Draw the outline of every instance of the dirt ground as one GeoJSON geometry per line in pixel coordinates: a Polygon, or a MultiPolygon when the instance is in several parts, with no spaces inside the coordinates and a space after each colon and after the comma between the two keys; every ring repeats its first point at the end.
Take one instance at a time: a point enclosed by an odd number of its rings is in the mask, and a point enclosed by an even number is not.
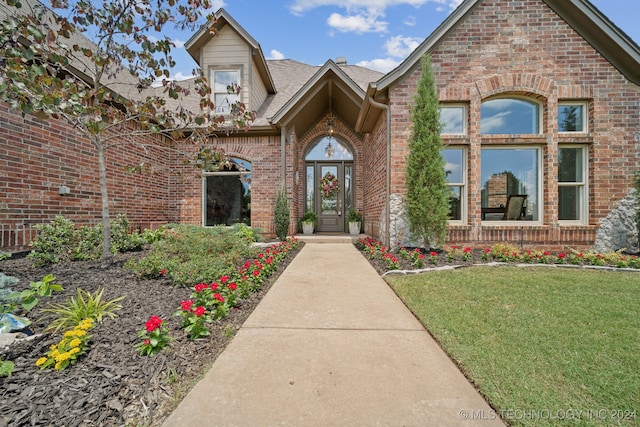
{"type": "Polygon", "coordinates": [[[21,257],[0,261],[0,271],[21,281],[12,288],[17,291],[27,288],[32,281],[39,281],[50,272],[65,290],[49,298],[44,298],[28,315],[34,335],[0,350],[0,359],[13,361],[15,365],[12,377],[0,377],[0,426],[85,426],[160,425],[186,393],[216,359],[277,278],[304,245],[302,241],[267,281],[259,292],[242,301],[226,318],[213,324],[211,336],[191,342],[180,326],[180,318],[171,316],[180,306],[180,301],[188,298],[192,290],[173,286],[166,280],[141,280],[122,266],[128,258],[144,256],[145,252],[119,254],[109,269],[102,268],[99,261],[65,263],[34,269],[31,260],[21,257]],[[50,303],[62,303],[77,295],[77,287],[92,294],[100,287],[104,288],[104,301],[125,295],[115,319],[107,318],[90,331],[91,337],[90,349],[85,356],[62,372],[49,369],[42,371],[34,365],[37,359],[44,356],[50,345],[58,342],[61,336],[43,332],[50,320],[43,317],[42,309],[50,303]],[[172,338],[168,348],[153,357],[140,356],[135,346],[140,340],[137,335],[151,315],[157,315],[166,321],[172,338]]]}

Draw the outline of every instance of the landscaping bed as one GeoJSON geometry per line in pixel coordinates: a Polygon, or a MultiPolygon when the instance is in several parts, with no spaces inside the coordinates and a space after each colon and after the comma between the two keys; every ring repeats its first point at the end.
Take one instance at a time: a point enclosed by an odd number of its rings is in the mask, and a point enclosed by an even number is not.
{"type": "Polygon", "coordinates": [[[28,315],[34,335],[0,350],[0,359],[14,362],[15,366],[11,377],[0,377],[0,425],[23,426],[81,426],[160,425],[187,392],[201,377],[224,349],[279,275],[300,250],[304,243],[300,243],[278,266],[274,273],[266,279],[258,291],[239,301],[226,317],[212,323],[210,336],[196,340],[189,340],[177,317],[171,316],[180,306],[180,301],[188,299],[194,289],[174,286],[165,277],[149,280],[142,279],[123,266],[129,258],[143,258],[149,251],[118,254],[109,268],[102,268],[100,261],[65,262],[35,269],[32,260],[25,258],[10,258],[0,262],[0,272],[21,279],[15,290],[27,288],[30,282],[42,280],[45,275],[52,274],[64,290],[44,299],[28,315]],[[126,296],[120,303],[122,308],[114,319],[106,318],[89,331],[91,336],[90,349],[78,362],[59,372],[52,369],[41,370],[34,364],[54,344],[60,340],[60,334],[42,333],[50,321],[41,318],[48,303],[62,303],[77,295],[77,287],[91,294],[104,287],[104,301],[126,296]],[[172,339],[166,349],[151,357],[141,356],[135,345],[140,342],[138,334],[152,315],[158,315],[165,321],[172,339]]]}

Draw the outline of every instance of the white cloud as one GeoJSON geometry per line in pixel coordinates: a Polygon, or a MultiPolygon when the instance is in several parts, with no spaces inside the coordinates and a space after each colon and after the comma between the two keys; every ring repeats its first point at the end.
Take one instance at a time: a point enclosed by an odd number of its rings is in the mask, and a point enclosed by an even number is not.
{"type": "Polygon", "coordinates": [[[211,10],[214,12],[223,7],[227,5],[226,4],[223,0],[212,0],[211,3],[211,10]]]}
{"type": "Polygon", "coordinates": [[[267,58],[267,59],[278,60],[285,59],[285,55],[279,51],[274,49],[275,50],[271,50],[269,55],[267,58]]]}
{"type": "Polygon", "coordinates": [[[388,54],[395,57],[404,58],[413,52],[419,45],[422,41],[422,39],[413,37],[396,36],[391,38],[385,43],[385,47],[388,54]]]}
{"type": "Polygon", "coordinates": [[[392,70],[399,65],[400,61],[390,58],[384,59],[375,59],[371,61],[359,61],[356,65],[367,68],[384,73],[387,73],[392,70]]]}
{"type": "Polygon", "coordinates": [[[415,16],[409,16],[404,19],[403,24],[409,27],[413,27],[417,24],[417,20],[415,16]]]}
{"type": "Polygon", "coordinates": [[[295,15],[300,15],[310,10],[325,6],[334,6],[343,8],[349,11],[366,9],[373,10],[383,13],[387,8],[400,5],[407,5],[419,7],[428,3],[435,3],[441,5],[448,6],[451,11],[461,4],[463,0],[294,0],[289,10],[295,15]]]}
{"type": "Polygon", "coordinates": [[[378,20],[379,15],[375,14],[363,15],[358,15],[344,16],[333,12],[327,20],[327,24],[331,27],[341,32],[353,32],[357,33],[378,32],[386,32],[388,24],[387,22],[378,20]]]}
{"type": "Polygon", "coordinates": [[[178,39],[174,39],[171,41],[175,44],[175,48],[183,48],[186,42],[178,39]]]}

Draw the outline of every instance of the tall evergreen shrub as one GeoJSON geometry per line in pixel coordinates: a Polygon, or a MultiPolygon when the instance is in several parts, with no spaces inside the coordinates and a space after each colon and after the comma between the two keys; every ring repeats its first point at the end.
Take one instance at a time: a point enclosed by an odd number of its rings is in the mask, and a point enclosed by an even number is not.
{"type": "Polygon", "coordinates": [[[283,241],[286,240],[288,232],[290,221],[289,203],[287,196],[286,190],[283,186],[278,192],[276,200],[274,217],[275,215],[275,231],[278,238],[283,241]]]}
{"type": "Polygon", "coordinates": [[[446,180],[445,169],[445,163],[441,153],[443,147],[440,134],[441,130],[440,109],[435,82],[431,67],[431,57],[426,55],[421,59],[422,73],[411,110],[413,125],[412,133],[409,142],[409,152],[406,165],[407,207],[410,231],[422,237],[425,248],[442,245],[445,241],[449,209],[449,191],[446,180]]]}

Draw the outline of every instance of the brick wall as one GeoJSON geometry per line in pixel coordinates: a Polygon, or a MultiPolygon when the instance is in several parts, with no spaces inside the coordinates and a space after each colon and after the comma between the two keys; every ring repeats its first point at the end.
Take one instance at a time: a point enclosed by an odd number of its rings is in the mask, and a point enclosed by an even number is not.
{"type": "MultiPolygon", "coordinates": [[[[31,225],[50,222],[56,215],[63,215],[78,224],[93,224],[99,222],[101,217],[101,201],[98,172],[97,155],[93,145],[63,121],[54,119],[45,121],[8,110],[7,104],[0,102],[0,230],[4,236],[0,242],[5,248],[21,249],[28,245],[33,235],[30,229],[31,225]],[[60,186],[69,187],[69,194],[59,195],[60,186]]],[[[105,150],[111,215],[114,219],[119,214],[126,214],[133,223],[143,225],[158,222],[167,222],[170,216],[167,201],[170,190],[169,183],[168,151],[163,146],[164,140],[151,137],[137,139],[137,145],[128,144],[120,137],[109,142],[115,146],[105,150]],[[127,166],[137,165],[143,162],[146,166],[144,175],[133,175],[125,171],[127,166]]],[[[120,130],[119,136],[128,132],[120,130]]]]}
{"type": "MultiPolygon", "coordinates": [[[[480,150],[482,146],[501,144],[536,144],[542,148],[544,165],[540,183],[544,192],[542,225],[525,225],[524,240],[562,245],[589,246],[593,244],[597,225],[632,189],[632,176],[640,167],[636,137],[640,120],[640,88],[629,82],[589,44],[542,1],[520,0],[483,0],[432,52],[434,71],[441,101],[462,103],[468,106],[468,136],[444,138],[444,143],[466,147],[468,158],[468,225],[451,227],[448,241],[465,240],[469,242],[488,243],[511,239],[520,240],[522,232],[500,224],[481,225],[481,207],[480,150]],[[582,226],[566,226],[559,224],[557,206],[557,175],[558,147],[559,143],[578,143],[587,147],[589,160],[588,223],[582,226]],[[510,135],[498,136],[480,136],[480,106],[483,100],[502,95],[524,96],[542,101],[543,126],[541,135],[528,138],[510,135]],[[556,113],[560,100],[583,100],[589,103],[589,134],[581,136],[559,136],[556,113]]],[[[421,74],[418,68],[388,92],[392,113],[392,194],[404,194],[403,170],[411,124],[409,109],[421,74]]]]}

